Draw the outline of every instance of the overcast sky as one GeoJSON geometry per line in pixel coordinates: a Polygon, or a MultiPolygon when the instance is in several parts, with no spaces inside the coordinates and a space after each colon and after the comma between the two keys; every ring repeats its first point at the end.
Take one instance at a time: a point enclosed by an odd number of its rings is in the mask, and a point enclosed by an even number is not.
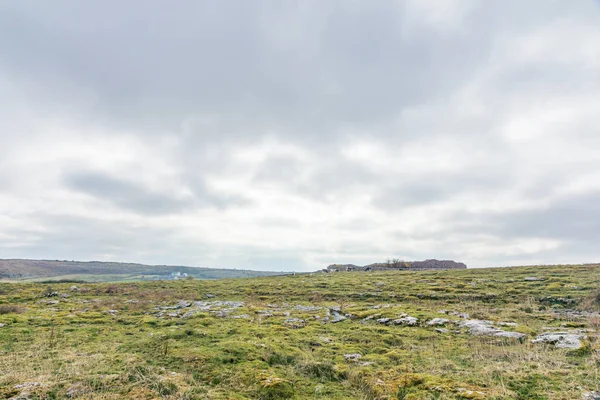
{"type": "Polygon", "coordinates": [[[245,1],[45,1],[7,0],[0,5],[0,258],[29,258],[120,261],[271,270],[314,270],[332,263],[364,264],[394,258],[409,260],[432,258],[461,260],[471,267],[600,261],[600,4],[593,0],[555,0],[245,1]]]}

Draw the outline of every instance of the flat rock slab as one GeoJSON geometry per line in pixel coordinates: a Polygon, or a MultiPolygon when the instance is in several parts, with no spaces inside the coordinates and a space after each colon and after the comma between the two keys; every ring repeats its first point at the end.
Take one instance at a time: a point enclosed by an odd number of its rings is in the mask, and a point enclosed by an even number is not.
{"type": "Polygon", "coordinates": [[[582,400],[600,400],[600,392],[587,392],[582,394],[582,400]]]}
{"type": "Polygon", "coordinates": [[[446,324],[450,322],[450,320],[443,318],[434,318],[427,323],[428,326],[441,326],[446,324]]]}
{"type": "Polygon", "coordinates": [[[532,340],[532,343],[542,343],[553,344],[557,348],[578,349],[583,346],[582,342],[587,336],[583,334],[578,332],[549,332],[540,335],[534,340],[532,340]]]}
{"type": "Polygon", "coordinates": [[[399,325],[416,326],[418,323],[418,318],[410,316],[406,316],[395,320],[393,322],[394,324],[399,325]]]}
{"type": "Polygon", "coordinates": [[[284,321],[284,325],[288,326],[295,329],[301,328],[305,326],[306,324],[305,320],[297,318],[289,318],[284,321]]]}
{"type": "Polygon", "coordinates": [[[344,354],[344,358],[349,361],[355,361],[355,362],[359,360],[362,356],[361,354],[355,353],[353,354],[344,354]]]}
{"type": "Polygon", "coordinates": [[[523,339],[526,335],[522,333],[516,332],[511,332],[502,330],[493,326],[493,322],[486,320],[466,320],[461,322],[460,322],[459,326],[463,328],[467,328],[469,334],[476,336],[489,336],[511,338],[518,339],[523,339]]]}

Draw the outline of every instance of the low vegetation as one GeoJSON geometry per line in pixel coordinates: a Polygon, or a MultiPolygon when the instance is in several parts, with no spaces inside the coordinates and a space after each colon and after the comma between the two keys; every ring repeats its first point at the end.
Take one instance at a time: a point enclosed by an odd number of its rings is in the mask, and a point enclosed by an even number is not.
{"type": "Polygon", "coordinates": [[[448,271],[325,273],[210,281],[192,280],[113,283],[0,283],[0,398],[27,399],[366,399],[579,399],[598,390],[600,375],[600,348],[597,300],[600,286],[600,266],[560,266],[448,271]],[[573,342],[534,340],[544,333],[572,334],[573,342]]]}

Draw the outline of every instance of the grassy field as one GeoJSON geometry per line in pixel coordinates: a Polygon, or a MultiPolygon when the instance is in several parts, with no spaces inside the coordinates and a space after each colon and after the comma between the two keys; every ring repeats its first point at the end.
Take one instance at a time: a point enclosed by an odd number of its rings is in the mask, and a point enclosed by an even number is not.
{"type": "Polygon", "coordinates": [[[599,302],[600,266],[559,266],[428,272],[390,272],[318,274],[210,281],[192,280],[144,282],[76,284],[0,283],[0,398],[35,399],[377,399],[581,399],[583,394],[596,390],[600,379],[599,302]],[[531,343],[540,333],[569,331],[585,336],[579,348],[558,348],[553,344],[531,343]],[[490,334],[476,335],[468,330],[473,320],[489,320],[490,334]],[[445,318],[439,325],[429,325],[434,318],[445,318]],[[527,335],[520,338],[508,331],[527,335]]]}

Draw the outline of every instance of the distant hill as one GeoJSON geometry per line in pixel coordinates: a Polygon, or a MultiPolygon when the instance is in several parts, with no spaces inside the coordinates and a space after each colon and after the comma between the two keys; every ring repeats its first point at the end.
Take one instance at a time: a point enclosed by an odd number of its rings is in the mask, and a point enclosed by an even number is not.
{"type": "Polygon", "coordinates": [[[187,276],[199,279],[213,279],[234,278],[282,275],[280,272],[243,270],[233,269],[222,269],[198,267],[160,265],[148,265],[132,263],[108,262],[92,261],[88,262],[57,260],[0,259],[0,279],[17,280],[59,280],[110,281],[172,279],[179,279],[187,276]]]}
{"type": "Polygon", "coordinates": [[[334,264],[330,265],[322,271],[329,272],[349,271],[398,270],[438,270],[461,269],[466,269],[467,267],[464,263],[451,260],[443,260],[429,259],[422,261],[403,261],[396,259],[381,263],[375,263],[363,266],[359,266],[352,264],[334,264]]]}

